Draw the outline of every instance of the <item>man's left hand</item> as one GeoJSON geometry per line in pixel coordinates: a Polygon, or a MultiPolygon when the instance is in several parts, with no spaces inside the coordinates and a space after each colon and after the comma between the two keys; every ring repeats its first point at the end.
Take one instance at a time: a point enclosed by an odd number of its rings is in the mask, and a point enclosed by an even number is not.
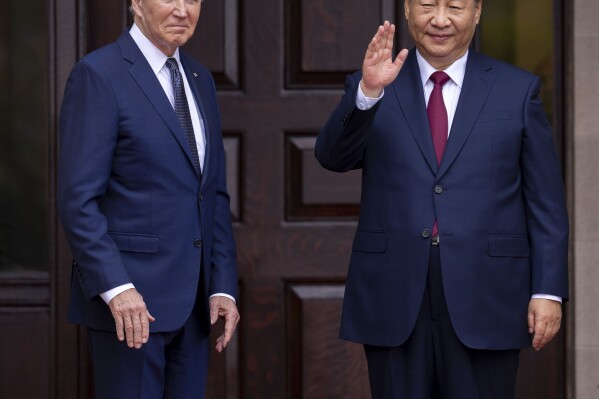
{"type": "Polygon", "coordinates": [[[533,334],[533,348],[537,351],[544,347],[548,343],[549,343],[558,332],[560,328],[562,313],[561,303],[548,299],[534,298],[530,300],[528,310],[528,321],[529,333],[533,334]]]}
{"type": "Polygon", "coordinates": [[[210,319],[212,326],[216,323],[219,317],[224,319],[224,329],[223,334],[216,339],[216,351],[221,352],[227,346],[233,335],[237,324],[240,319],[240,316],[235,303],[229,298],[222,296],[214,296],[210,298],[210,319]]]}

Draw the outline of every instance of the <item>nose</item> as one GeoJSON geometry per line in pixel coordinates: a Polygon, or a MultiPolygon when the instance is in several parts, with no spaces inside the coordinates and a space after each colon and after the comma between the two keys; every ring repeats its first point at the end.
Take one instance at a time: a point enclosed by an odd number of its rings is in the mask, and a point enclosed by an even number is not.
{"type": "Polygon", "coordinates": [[[187,15],[187,0],[175,0],[173,3],[175,8],[174,9],[174,14],[180,17],[186,17],[187,15]]]}
{"type": "Polygon", "coordinates": [[[450,24],[450,20],[448,16],[448,12],[446,8],[445,7],[437,6],[436,8],[435,6],[435,11],[433,17],[431,21],[431,24],[437,27],[445,27],[449,25],[450,24]]]}

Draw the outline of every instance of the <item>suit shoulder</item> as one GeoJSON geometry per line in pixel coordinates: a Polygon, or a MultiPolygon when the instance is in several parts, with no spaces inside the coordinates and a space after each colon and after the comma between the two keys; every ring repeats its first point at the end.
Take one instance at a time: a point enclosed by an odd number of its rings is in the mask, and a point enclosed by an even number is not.
{"type": "Polygon", "coordinates": [[[116,41],[95,50],[91,52],[82,58],[78,63],[83,63],[93,67],[94,66],[101,69],[106,68],[112,66],[117,59],[122,58],[120,49],[116,41]]]}
{"type": "Polygon", "coordinates": [[[515,79],[529,81],[538,77],[536,75],[524,69],[508,63],[504,61],[478,53],[477,54],[483,65],[486,65],[494,70],[499,76],[508,77],[511,79],[515,79]]]}
{"type": "Polygon", "coordinates": [[[87,76],[94,79],[99,79],[110,85],[114,85],[118,86],[118,82],[122,82],[123,78],[129,76],[128,71],[134,61],[141,53],[137,47],[130,46],[127,50],[127,56],[124,55],[122,43],[118,43],[120,39],[95,50],[91,52],[78,61],[71,72],[71,75],[87,76]]]}

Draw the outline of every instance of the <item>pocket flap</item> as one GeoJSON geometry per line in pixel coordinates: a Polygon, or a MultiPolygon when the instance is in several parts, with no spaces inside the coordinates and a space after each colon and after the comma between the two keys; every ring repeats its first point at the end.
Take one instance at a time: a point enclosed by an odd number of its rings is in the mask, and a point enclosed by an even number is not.
{"type": "Polygon", "coordinates": [[[377,253],[381,253],[386,251],[387,245],[388,234],[384,231],[376,232],[378,231],[370,231],[358,230],[354,238],[353,245],[353,250],[355,251],[377,253]]]}
{"type": "Polygon", "coordinates": [[[489,243],[488,250],[490,256],[495,256],[526,257],[530,256],[530,250],[527,236],[515,235],[493,235],[489,237],[489,243]]]}
{"type": "Polygon", "coordinates": [[[119,250],[124,251],[146,253],[154,253],[158,252],[158,237],[151,235],[120,233],[110,232],[109,234],[113,239],[119,250]]]}

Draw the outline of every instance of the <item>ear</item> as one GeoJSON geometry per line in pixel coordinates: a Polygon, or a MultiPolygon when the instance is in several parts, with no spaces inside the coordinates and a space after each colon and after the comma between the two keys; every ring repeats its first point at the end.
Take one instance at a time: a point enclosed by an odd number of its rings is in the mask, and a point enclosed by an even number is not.
{"type": "Polygon", "coordinates": [[[406,20],[410,19],[409,18],[410,6],[410,1],[412,0],[404,0],[404,12],[406,20]]]}
{"type": "Polygon", "coordinates": [[[475,14],[476,24],[478,24],[479,23],[482,11],[482,0],[477,1],[475,0],[475,14]]]}
{"type": "Polygon", "coordinates": [[[135,16],[140,17],[142,16],[141,7],[142,0],[131,0],[131,6],[134,12],[135,16]]]}

